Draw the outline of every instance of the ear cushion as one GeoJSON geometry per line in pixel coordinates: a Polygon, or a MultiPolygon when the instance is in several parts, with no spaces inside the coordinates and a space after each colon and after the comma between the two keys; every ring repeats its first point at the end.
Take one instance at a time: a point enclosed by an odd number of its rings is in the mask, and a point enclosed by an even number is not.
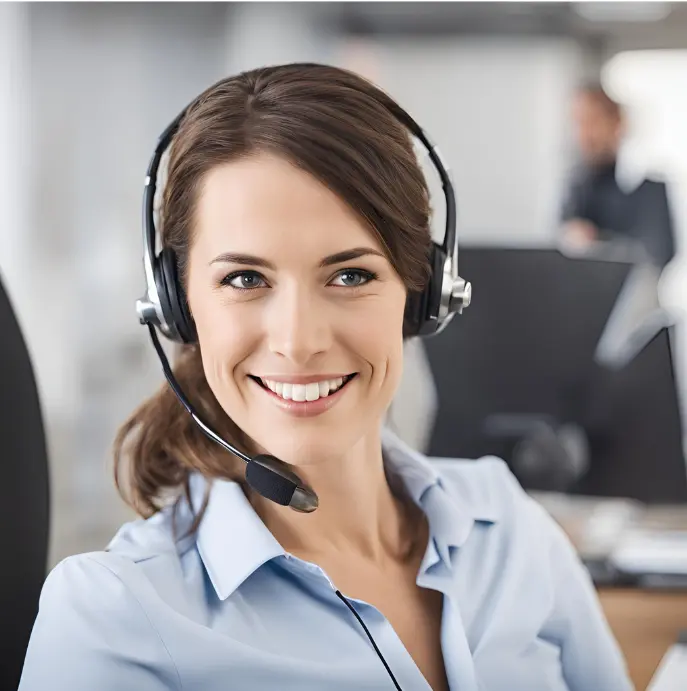
{"type": "Polygon", "coordinates": [[[439,246],[434,246],[432,258],[432,279],[429,285],[429,293],[422,333],[430,334],[435,332],[439,326],[437,319],[439,314],[444,276],[444,268],[446,260],[446,254],[439,246]]]}
{"type": "Polygon", "coordinates": [[[162,324],[166,331],[170,330],[174,331],[174,339],[178,341],[173,322],[173,317],[169,305],[169,298],[164,273],[162,269],[162,265],[159,257],[155,257],[153,263],[153,273],[158,296],[161,308],[164,324],[162,324]]]}
{"type": "Polygon", "coordinates": [[[160,292],[160,299],[161,303],[167,302],[166,307],[162,303],[163,313],[169,313],[170,323],[176,331],[181,342],[189,344],[196,342],[196,330],[188,306],[185,294],[178,277],[178,264],[174,251],[166,246],[161,252],[158,259],[161,275],[164,285],[164,294],[160,292]]]}
{"type": "Polygon", "coordinates": [[[431,271],[429,279],[423,291],[416,293],[410,293],[407,298],[404,319],[404,337],[430,335],[436,331],[439,325],[436,319],[439,312],[444,267],[446,256],[443,250],[438,245],[433,245],[431,259],[431,271]]]}
{"type": "Polygon", "coordinates": [[[418,335],[421,321],[421,316],[424,312],[423,306],[425,291],[418,292],[409,292],[406,301],[403,326],[403,337],[408,338],[418,335]]]}

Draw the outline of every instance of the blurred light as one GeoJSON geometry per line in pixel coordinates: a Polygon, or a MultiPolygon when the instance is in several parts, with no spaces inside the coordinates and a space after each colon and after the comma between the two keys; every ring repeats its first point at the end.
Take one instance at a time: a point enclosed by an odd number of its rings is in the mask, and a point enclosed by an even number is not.
{"type": "MultiPolygon", "coordinates": [[[[687,50],[636,50],[618,53],[609,60],[602,70],[602,82],[610,95],[625,105],[631,118],[632,126],[627,138],[622,163],[638,181],[648,175],[655,175],[668,181],[670,200],[678,238],[678,256],[664,272],[659,285],[659,294],[661,305],[680,318],[687,316],[687,257],[683,248],[687,231],[687,130],[684,125],[687,120],[687,91],[684,86],[687,69],[687,50]]],[[[682,344],[677,352],[680,379],[687,376],[687,351],[682,344]]]]}
{"type": "Polygon", "coordinates": [[[660,21],[668,17],[672,10],[669,3],[665,2],[578,2],[573,4],[574,11],[580,16],[589,21],[596,22],[645,22],[660,21]]]}

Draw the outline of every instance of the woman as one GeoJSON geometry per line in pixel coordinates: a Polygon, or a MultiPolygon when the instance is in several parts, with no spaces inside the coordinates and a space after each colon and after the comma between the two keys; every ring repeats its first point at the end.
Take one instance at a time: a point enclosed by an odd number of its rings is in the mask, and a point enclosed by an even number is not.
{"type": "Polygon", "coordinates": [[[167,385],[141,407],[122,428],[115,447],[122,493],[144,518],[123,527],[105,552],[71,557],[56,567],[46,582],[20,689],[275,690],[357,689],[550,691],[630,688],[621,656],[604,620],[588,578],[560,530],[520,489],[501,460],[430,463],[381,429],[400,376],[408,308],[432,274],[428,191],[409,136],[390,99],[359,77],[327,66],[291,65],[257,70],[224,81],[206,91],[184,117],[172,143],[161,213],[163,242],[176,259],[156,285],[178,281],[185,291],[189,323],[175,373],[181,389],[221,435],[247,455],[270,454],[282,460],[317,501],[317,511],[298,512],[267,499],[246,483],[244,465],[206,438],[167,385]]]}

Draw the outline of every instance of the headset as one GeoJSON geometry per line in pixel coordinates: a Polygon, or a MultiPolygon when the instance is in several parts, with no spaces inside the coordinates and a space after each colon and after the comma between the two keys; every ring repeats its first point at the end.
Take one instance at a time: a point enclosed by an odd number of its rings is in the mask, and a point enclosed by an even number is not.
{"type": "MultiPolygon", "coordinates": [[[[178,384],[156,333],[156,329],[173,342],[184,344],[197,343],[196,330],[179,277],[177,260],[172,248],[164,247],[156,254],[157,234],[154,207],[158,170],[163,156],[189,110],[195,105],[195,101],[182,111],[160,136],[148,167],[143,194],[143,260],[147,293],[135,304],[140,323],[148,326],[150,336],[163,368],[166,379],[176,396],[203,432],[222,447],[246,463],[246,481],[251,488],[267,499],[301,512],[313,512],[318,506],[317,495],[282,461],[268,454],[261,454],[251,457],[223,439],[202,420],[178,384]]],[[[446,203],[445,233],[441,244],[431,242],[431,274],[424,290],[409,294],[404,313],[404,336],[428,336],[440,333],[457,313],[469,306],[472,294],[471,284],[458,276],[458,254],[455,195],[450,173],[438,149],[411,116],[390,99],[384,105],[425,147],[441,181],[446,203]]]]}

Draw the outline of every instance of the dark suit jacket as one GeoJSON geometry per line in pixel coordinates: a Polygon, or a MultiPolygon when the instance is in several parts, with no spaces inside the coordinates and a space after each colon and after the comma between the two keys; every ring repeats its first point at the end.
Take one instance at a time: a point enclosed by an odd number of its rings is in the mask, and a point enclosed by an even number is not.
{"type": "Polygon", "coordinates": [[[580,219],[592,222],[599,231],[602,240],[628,239],[640,242],[652,260],[660,266],[665,266],[675,255],[674,227],[669,205],[665,183],[646,179],[633,192],[626,193],[618,186],[615,173],[615,163],[602,168],[581,170],[572,182],[562,213],[562,221],[580,219]]]}

